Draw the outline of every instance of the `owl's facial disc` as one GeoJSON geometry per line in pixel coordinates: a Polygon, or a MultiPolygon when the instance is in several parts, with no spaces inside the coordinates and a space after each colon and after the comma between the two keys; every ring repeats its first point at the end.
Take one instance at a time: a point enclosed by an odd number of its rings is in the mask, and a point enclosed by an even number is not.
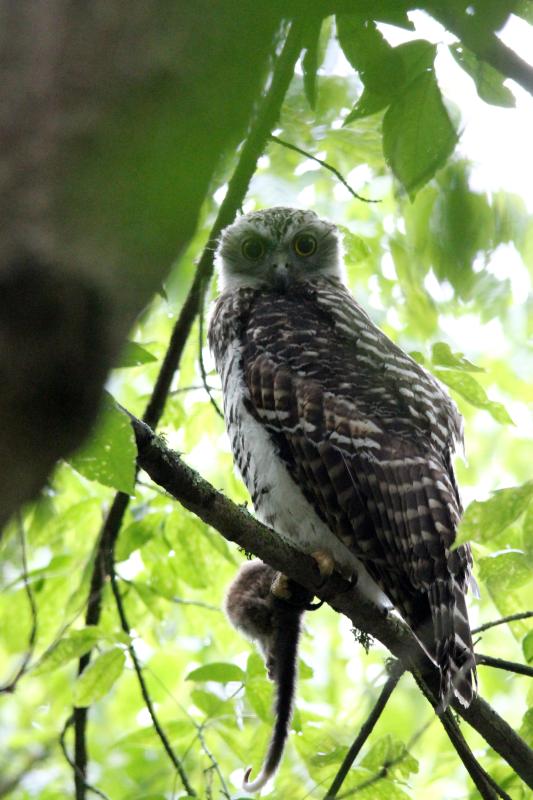
{"type": "Polygon", "coordinates": [[[217,253],[217,262],[222,290],[232,290],[246,287],[286,292],[294,286],[319,277],[332,277],[343,280],[341,245],[336,227],[329,222],[319,219],[314,212],[280,208],[274,208],[244,216],[224,231],[217,253]]]}

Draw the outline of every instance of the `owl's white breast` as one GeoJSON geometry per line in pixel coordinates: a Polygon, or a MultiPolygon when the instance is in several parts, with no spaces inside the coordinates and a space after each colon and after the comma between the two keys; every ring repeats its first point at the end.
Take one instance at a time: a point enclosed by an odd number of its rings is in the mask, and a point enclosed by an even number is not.
{"type": "Polygon", "coordinates": [[[320,549],[328,550],[344,574],[351,575],[357,572],[359,589],[376,604],[383,606],[391,606],[389,601],[354,554],[340,541],[320,518],[293,479],[282,461],[266,428],[247,410],[245,401],[250,399],[241,366],[241,345],[236,339],[229,344],[217,365],[224,389],[224,410],[227,430],[236,465],[252,497],[257,517],[302,552],[311,553],[320,549]]]}

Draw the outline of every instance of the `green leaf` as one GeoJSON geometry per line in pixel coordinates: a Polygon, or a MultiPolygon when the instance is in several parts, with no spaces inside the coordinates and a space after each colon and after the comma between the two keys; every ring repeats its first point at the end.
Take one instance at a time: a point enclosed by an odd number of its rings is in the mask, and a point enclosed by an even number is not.
{"type": "Polygon", "coordinates": [[[396,775],[406,778],[411,774],[418,772],[419,767],[418,762],[407,750],[404,743],[394,738],[391,734],[387,734],[376,742],[361,761],[361,766],[366,768],[374,772],[378,772],[383,766],[387,766],[389,775],[396,775]]]}
{"type": "Polygon", "coordinates": [[[432,345],[432,361],[434,365],[452,368],[456,370],[468,372],[485,372],[483,368],[478,367],[464,357],[464,354],[459,352],[453,352],[448,344],[444,342],[438,342],[432,345]]]}
{"type": "Polygon", "coordinates": [[[513,10],[514,14],[521,17],[531,24],[533,24],[533,4],[532,0],[518,0],[513,10]]]}
{"type": "Polygon", "coordinates": [[[247,660],[246,673],[246,682],[252,677],[259,676],[264,677],[266,673],[266,670],[264,662],[260,655],[256,652],[252,652],[249,656],[247,660]]]}
{"type": "Polygon", "coordinates": [[[389,95],[402,85],[404,77],[402,60],[396,49],[391,47],[377,28],[373,21],[367,20],[357,14],[341,14],[336,16],[337,31],[339,42],[348,61],[357,70],[362,81],[367,89],[374,93],[379,94],[389,95]]]}
{"type": "Polygon", "coordinates": [[[50,672],[61,667],[72,659],[77,658],[90,651],[101,638],[102,632],[97,626],[86,626],[85,628],[71,632],[60,640],[56,645],[50,648],[43,655],[33,671],[36,675],[50,672]]]}
{"type": "Polygon", "coordinates": [[[521,486],[508,488],[495,491],[487,501],[473,501],[467,508],[461,521],[458,534],[457,543],[469,540],[486,543],[498,535],[514,522],[527,510],[533,496],[533,482],[528,482],[521,486]]]}
{"type": "Polygon", "coordinates": [[[130,493],[134,490],[135,467],[137,451],[134,435],[128,416],[120,410],[111,396],[105,392],[103,408],[95,429],[86,444],[69,459],[70,465],[85,477],[122,492],[130,493]]]}
{"type": "Polygon", "coordinates": [[[201,589],[209,587],[209,569],[206,554],[206,541],[199,529],[199,525],[194,518],[174,512],[168,515],[165,525],[165,532],[173,549],[173,566],[177,576],[193,588],[201,589]]]}
{"type": "Polygon", "coordinates": [[[387,107],[394,98],[398,94],[412,81],[421,74],[432,67],[436,53],[436,46],[424,40],[416,40],[402,44],[392,50],[400,58],[402,69],[396,82],[390,83],[379,91],[365,87],[355,106],[342,124],[346,125],[355,120],[369,116],[387,107]]]}
{"type": "Polygon", "coordinates": [[[152,514],[146,514],[143,518],[132,523],[122,530],[119,537],[115,551],[115,558],[116,562],[124,561],[136,550],[140,548],[158,534],[161,528],[162,522],[165,518],[163,514],[154,513],[152,514]]]}
{"type": "Polygon", "coordinates": [[[32,671],[33,674],[38,675],[48,673],[60,668],[74,658],[78,658],[90,651],[98,642],[128,644],[131,638],[121,631],[116,633],[110,633],[97,626],[89,625],[82,629],[72,631],[65,636],[47,650],[32,671]]]}
{"type": "Polygon", "coordinates": [[[489,104],[510,108],[516,105],[515,97],[509,88],[503,85],[504,75],[486,62],[480,59],[462,44],[458,43],[449,46],[449,48],[455,60],[474,80],[479,97],[489,104]]]}
{"type": "Polygon", "coordinates": [[[533,708],[529,708],[524,715],[521,727],[519,733],[525,740],[530,747],[533,747],[533,708]]]}
{"type": "Polygon", "coordinates": [[[343,125],[347,125],[355,120],[361,119],[374,114],[384,109],[389,105],[391,98],[390,94],[379,94],[364,87],[363,91],[354,107],[344,120],[343,125]]]}
{"type": "Polygon", "coordinates": [[[74,688],[73,697],[74,705],[78,707],[87,707],[107,694],[123,671],[125,663],[125,654],[122,649],[114,648],[103,653],[94,660],[77,679],[74,688]]]}
{"type": "Polygon", "coordinates": [[[115,368],[129,368],[157,361],[157,358],[142,346],[135,342],[129,340],[126,344],[121,353],[117,364],[115,364],[115,368]]]}
{"type": "Polygon", "coordinates": [[[272,722],[272,709],[273,685],[263,676],[255,676],[247,680],[245,688],[245,695],[247,700],[259,718],[265,722],[272,722]]]}
{"type": "Polygon", "coordinates": [[[338,228],[342,235],[343,244],[344,248],[346,261],[351,264],[356,264],[368,258],[371,253],[370,249],[364,240],[350,231],[346,226],[339,225],[338,228]]]}
{"type": "Polygon", "coordinates": [[[533,502],[530,502],[527,508],[524,519],[523,528],[523,548],[529,559],[533,562],[533,502]]]}
{"type": "Polygon", "coordinates": [[[434,373],[440,380],[466,399],[469,403],[475,407],[487,410],[496,421],[502,424],[514,424],[505,407],[500,403],[490,400],[482,386],[469,374],[463,371],[435,369],[434,373]]]}
{"type": "Polygon", "coordinates": [[[401,95],[394,99],[386,113],[383,122],[383,148],[385,159],[412,199],[423,185],[432,178],[435,173],[446,161],[454,150],[457,140],[457,135],[444,104],[433,71],[428,71],[418,76],[401,95]]]}
{"type": "Polygon", "coordinates": [[[528,583],[532,577],[530,565],[525,555],[521,552],[513,550],[505,550],[492,554],[488,557],[482,558],[477,561],[480,579],[489,585],[490,592],[496,595],[505,595],[509,589],[513,591],[528,583]]]}
{"type": "Polygon", "coordinates": [[[432,70],[437,52],[437,46],[423,39],[409,41],[394,48],[395,52],[400,56],[403,66],[403,77],[404,81],[403,86],[405,87],[412,81],[423,73],[429,72],[432,70]]]}
{"type": "Polygon", "coordinates": [[[304,660],[300,658],[299,661],[299,665],[298,676],[300,680],[305,680],[312,679],[314,675],[314,671],[312,667],[307,664],[304,660]]]}
{"type": "Polygon", "coordinates": [[[304,47],[304,55],[302,60],[302,64],[304,79],[304,89],[310,107],[314,109],[316,104],[317,90],[317,72],[324,54],[324,48],[320,53],[320,35],[322,26],[323,18],[311,13],[306,17],[302,39],[304,47]]]}
{"type": "Polygon", "coordinates": [[[233,681],[244,682],[245,678],[245,674],[242,669],[232,663],[222,662],[212,662],[212,663],[199,667],[193,670],[186,676],[186,680],[198,682],[211,681],[225,683],[233,681]]]}
{"type": "Polygon", "coordinates": [[[533,630],[530,630],[524,638],[522,642],[522,647],[525,659],[527,663],[531,663],[533,660],[533,630]]]}
{"type": "MultiPolygon", "coordinates": [[[[124,747],[139,747],[144,749],[150,747],[157,747],[161,744],[156,730],[153,725],[149,725],[122,736],[111,745],[113,749],[118,749],[124,747]]],[[[187,720],[170,720],[163,723],[165,733],[169,740],[172,742],[185,736],[189,736],[191,732],[191,723],[187,720]]]]}
{"type": "Polygon", "coordinates": [[[198,689],[194,689],[191,693],[191,698],[196,706],[210,718],[225,716],[233,717],[234,713],[234,708],[231,701],[223,699],[211,692],[198,689]]]}

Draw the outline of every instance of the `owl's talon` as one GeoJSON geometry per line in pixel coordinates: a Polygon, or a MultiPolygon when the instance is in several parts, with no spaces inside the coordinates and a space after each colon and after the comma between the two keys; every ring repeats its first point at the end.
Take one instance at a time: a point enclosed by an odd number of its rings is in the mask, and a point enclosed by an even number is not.
{"type": "Polygon", "coordinates": [[[278,572],[273,580],[271,590],[272,595],[277,598],[283,600],[290,600],[292,596],[290,585],[290,580],[287,576],[280,572],[278,572]]]}
{"type": "Polygon", "coordinates": [[[335,569],[335,562],[331,554],[325,550],[318,550],[311,553],[311,556],[316,563],[320,576],[324,582],[332,575],[335,569]]]}

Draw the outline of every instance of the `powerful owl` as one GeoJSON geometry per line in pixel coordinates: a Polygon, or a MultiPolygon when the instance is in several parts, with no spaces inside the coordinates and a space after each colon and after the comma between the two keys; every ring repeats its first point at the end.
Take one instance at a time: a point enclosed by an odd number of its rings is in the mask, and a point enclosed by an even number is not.
{"type": "Polygon", "coordinates": [[[303,552],[328,551],[342,574],[356,574],[359,587],[375,602],[394,607],[411,627],[441,671],[440,706],[444,709],[454,695],[466,707],[476,692],[475,662],[465,599],[471,571],[471,554],[467,545],[452,549],[462,509],[452,464],[454,446],[462,440],[462,419],[441,384],[381,332],[345,287],[340,236],[335,224],[319,219],[313,211],[278,207],[248,214],[224,230],[216,255],[221,293],[214,308],[208,337],[222,383],[225,419],[234,457],[261,520],[303,552]]]}

